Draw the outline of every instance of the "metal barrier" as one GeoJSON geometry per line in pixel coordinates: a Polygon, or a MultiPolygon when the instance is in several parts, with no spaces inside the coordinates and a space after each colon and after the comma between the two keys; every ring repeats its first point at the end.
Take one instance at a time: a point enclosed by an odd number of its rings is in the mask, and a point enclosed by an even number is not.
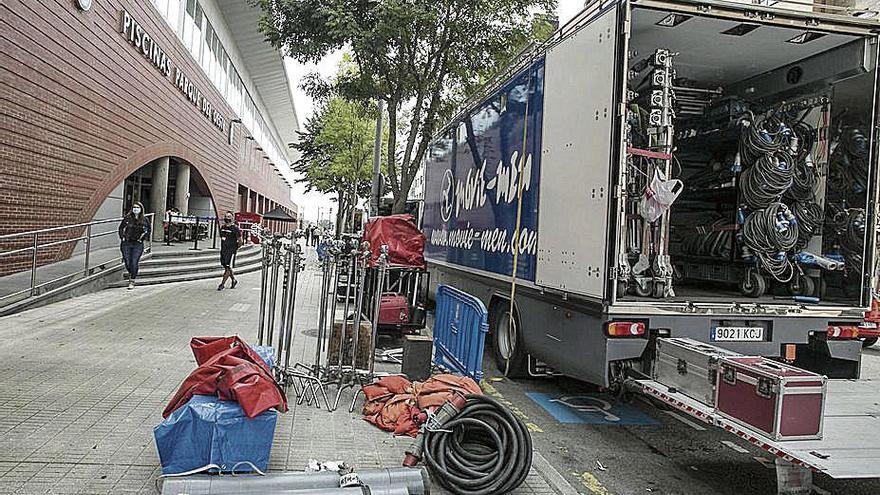
{"type": "Polygon", "coordinates": [[[436,350],[434,362],[453,372],[469,376],[478,381],[483,378],[482,365],[486,334],[488,333],[488,312],[484,304],[475,297],[451,286],[441,285],[437,288],[436,301],[436,314],[433,331],[434,346],[436,350]]]}
{"type": "MultiPolygon", "coordinates": [[[[24,299],[35,296],[40,289],[68,279],[73,282],[80,273],[84,277],[89,276],[91,267],[92,239],[118,234],[116,229],[106,232],[92,233],[94,226],[120,222],[123,217],[115,218],[98,220],[86,223],[73,224],[12,234],[0,235],[0,242],[13,242],[26,240],[30,241],[28,246],[4,251],[0,251],[0,262],[9,256],[20,255],[29,252],[31,261],[30,274],[30,282],[28,287],[0,297],[0,307],[8,301],[24,295],[24,299]],[[84,250],[84,264],[83,268],[42,283],[37,284],[38,254],[41,249],[78,242],[85,241],[84,250]],[[49,234],[69,231],[73,234],[83,229],[85,233],[72,238],[40,242],[42,238],[49,234]]],[[[122,263],[122,257],[120,256],[101,263],[103,265],[122,263]]],[[[149,238],[145,253],[151,252],[153,239],[149,238]]],[[[144,215],[152,225],[155,212],[144,215]]],[[[49,263],[42,266],[53,264],[49,263]]]]}

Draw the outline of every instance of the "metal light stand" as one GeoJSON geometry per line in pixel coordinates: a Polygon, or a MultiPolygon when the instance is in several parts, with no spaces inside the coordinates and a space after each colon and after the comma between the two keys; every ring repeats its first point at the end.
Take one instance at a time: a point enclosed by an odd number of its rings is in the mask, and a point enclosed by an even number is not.
{"type": "Polygon", "coordinates": [[[377,261],[377,276],[373,293],[373,298],[372,302],[373,306],[371,326],[372,335],[371,338],[371,347],[368,359],[368,369],[366,375],[362,377],[358,374],[358,379],[360,387],[354,393],[350,407],[349,412],[353,412],[358,396],[364,392],[364,387],[365,383],[371,383],[376,376],[375,369],[375,354],[378,335],[378,328],[381,297],[384,287],[387,268],[388,246],[383,244],[380,248],[380,254],[377,261]]]}
{"type": "Polygon", "coordinates": [[[336,291],[339,284],[340,272],[339,263],[349,264],[348,257],[345,256],[347,243],[340,241],[334,241],[328,246],[322,265],[321,297],[319,305],[317,336],[315,347],[315,362],[310,364],[298,362],[291,368],[287,367],[287,373],[288,377],[297,379],[302,389],[302,393],[298,395],[298,404],[307,403],[321,409],[321,398],[328,411],[334,410],[330,403],[326,390],[326,386],[336,383],[335,376],[332,376],[328,352],[327,363],[321,366],[321,355],[326,346],[328,317],[327,312],[329,308],[332,314],[328,319],[332,321],[336,308],[336,291]],[[334,282],[332,304],[329,298],[331,282],[334,282]]]}
{"type": "Polygon", "coordinates": [[[304,269],[304,260],[301,247],[296,240],[305,236],[302,231],[298,230],[289,237],[290,241],[286,248],[289,260],[287,266],[288,283],[282,296],[283,301],[282,320],[278,343],[278,356],[276,364],[276,372],[280,383],[285,387],[292,385],[300,403],[304,402],[309,392],[318,406],[318,392],[322,395],[329,408],[329,403],[324,386],[319,377],[311,374],[309,369],[300,370],[300,364],[290,365],[291,351],[292,344],[298,273],[304,269]]]}
{"type": "Polygon", "coordinates": [[[363,275],[370,252],[368,243],[361,244],[355,239],[351,239],[349,246],[349,275],[346,285],[345,302],[340,337],[338,364],[336,371],[338,374],[336,399],[332,410],[337,410],[342,390],[355,387],[360,381],[356,366],[358,333],[362,316],[363,280],[363,275]],[[351,304],[352,287],[354,287],[356,313],[352,325],[355,332],[352,337],[351,366],[345,366],[344,360],[348,326],[348,311],[351,304]]]}

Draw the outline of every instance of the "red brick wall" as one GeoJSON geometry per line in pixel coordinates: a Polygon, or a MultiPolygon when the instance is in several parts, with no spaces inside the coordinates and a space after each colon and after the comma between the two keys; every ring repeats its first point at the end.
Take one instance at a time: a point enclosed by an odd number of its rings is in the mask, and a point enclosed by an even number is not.
{"type": "MultiPolygon", "coordinates": [[[[110,191],[131,173],[155,158],[168,155],[180,157],[193,165],[206,180],[218,210],[236,209],[239,183],[285,205],[290,205],[288,187],[256,149],[256,141],[245,139],[246,128],[230,122],[237,117],[148,0],[96,0],[89,12],[78,11],[73,0],[4,0],[0,5],[0,142],[0,234],[89,221],[110,191]],[[234,144],[228,144],[227,133],[219,130],[173,85],[173,74],[165,78],[120,32],[121,12],[125,8],[164,50],[175,67],[180,67],[230,125],[236,125],[234,144]]],[[[31,264],[29,256],[14,264],[7,258],[0,258],[0,274],[31,264]]],[[[41,251],[41,262],[69,256],[68,249],[41,251]]],[[[13,243],[0,243],[0,251],[9,249],[13,243]]]]}

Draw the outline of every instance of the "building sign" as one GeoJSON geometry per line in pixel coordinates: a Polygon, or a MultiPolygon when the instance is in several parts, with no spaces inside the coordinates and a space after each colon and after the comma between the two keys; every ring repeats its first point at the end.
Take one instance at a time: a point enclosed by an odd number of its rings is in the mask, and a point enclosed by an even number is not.
{"type": "Polygon", "coordinates": [[[121,31],[131,45],[135,47],[167,80],[174,71],[173,83],[182,94],[216,127],[221,131],[225,131],[225,119],[221,113],[215,109],[205,96],[180,67],[173,67],[170,59],[165,52],[158,44],[127,11],[123,10],[121,31]]]}

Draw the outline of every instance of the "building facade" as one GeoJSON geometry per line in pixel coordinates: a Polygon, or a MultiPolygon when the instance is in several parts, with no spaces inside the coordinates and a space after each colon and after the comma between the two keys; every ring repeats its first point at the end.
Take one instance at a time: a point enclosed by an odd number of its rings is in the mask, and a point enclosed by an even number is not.
{"type": "MultiPolygon", "coordinates": [[[[0,235],[119,216],[135,202],[143,203],[147,212],[158,212],[153,239],[162,236],[162,211],[174,207],[184,213],[210,217],[229,211],[265,212],[280,206],[296,218],[297,208],[290,196],[292,148],[298,123],[281,54],[265,43],[257,28],[261,12],[244,0],[6,0],[0,4],[0,61],[0,100],[0,235]]],[[[74,247],[69,244],[39,251],[40,265],[69,256],[74,247]]],[[[30,260],[4,260],[0,272],[15,271],[17,264],[30,266],[30,260]]],[[[0,249],[16,247],[5,242],[0,249]]]]}

